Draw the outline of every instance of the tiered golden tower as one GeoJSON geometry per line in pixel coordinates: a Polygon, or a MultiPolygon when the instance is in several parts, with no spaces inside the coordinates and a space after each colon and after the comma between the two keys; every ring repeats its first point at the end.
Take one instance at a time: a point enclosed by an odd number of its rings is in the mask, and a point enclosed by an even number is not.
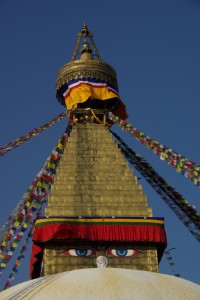
{"type": "Polygon", "coordinates": [[[109,267],[135,269],[158,272],[158,264],[165,246],[165,235],[162,218],[152,218],[152,210],[147,203],[147,197],[143,194],[142,186],[138,184],[137,180],[109,131],[111,125],[106,118],[106,113],[111,111],[123,119],[127,118],[126,108],[118,94],[117,78],[114,69],[109,65],[103,62],[94,43],[92,35],[84,23],[82,32],[78,34],[78,41],[70,63],[63,66],[58,73],[56,88],[58,101],[66,105],[69,114],[70,134],[52,186],[44,217],[36,221],[35,231],[33,242],[35,261],[32,273],[32,278],[76,269],[102,267],[109,267]],[[83,38],[80,60],[76,59],[83,38]],[[98,261],[98,257],[103,260],[98,261]]]}

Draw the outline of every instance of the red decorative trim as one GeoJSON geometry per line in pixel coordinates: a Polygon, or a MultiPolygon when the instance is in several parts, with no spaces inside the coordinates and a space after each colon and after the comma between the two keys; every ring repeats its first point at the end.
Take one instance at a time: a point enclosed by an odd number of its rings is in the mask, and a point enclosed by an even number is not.
{"type": "Polygon", "coordinates": [[[126,225],[122,224],[114,225],[111,224],[107,225],[100,224],[96,225],[78,224],[49,224],[47,225],[36,227],[33,238],[33,241],[37,242],[41,242],[61,240],[77,240],[104,241],[121,241],[132,242],[130,241],[160,242],[166,244],[166,238],[165,231],[163,226],[143,225],[126,225]]]}
{"type": "Polygon", "coordinates": [[[163,221],[154,219],[153,218],[147,222],[145,219],[131,219],[133,220],[121,219],[121,223],[119,220],[108,220],[102,222],[102,219],[97,222],[91,219],[89,223],[85,220],[75,219],[73,220],[69,219],[62,223],[56,218],[54,222],[53,219],[44,219],[37,220],[33,240],[31,263],[31,278],[36,278],[40,276],[40,266],[42,259],[43,247],[47,241],[60,241],[67,242],[80,240],[85,241],[102,241],[109,242],[107,241],[120,242],[135,242],[154,243],[158,244],[158,248],[161,248],[164,252],[167,242],[163,221]]]}

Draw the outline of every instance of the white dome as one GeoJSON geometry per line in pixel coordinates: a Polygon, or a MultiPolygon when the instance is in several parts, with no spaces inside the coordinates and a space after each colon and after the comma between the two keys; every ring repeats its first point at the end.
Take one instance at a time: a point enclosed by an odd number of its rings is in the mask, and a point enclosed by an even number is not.
{"type": "Polygon", "coordinates": [[[151,300],[167,300],[171,299],[182,300],[200,300],[200,286],[192,282],[172,276],[152,272],[114,268],[97,269],[85,269],[70,271],[40,278],[22,283],[0,293],[0,300],[18,300],[22,299],[41,300],[59,300],[63,299],[108,300],[124,299],[151,300]]]}

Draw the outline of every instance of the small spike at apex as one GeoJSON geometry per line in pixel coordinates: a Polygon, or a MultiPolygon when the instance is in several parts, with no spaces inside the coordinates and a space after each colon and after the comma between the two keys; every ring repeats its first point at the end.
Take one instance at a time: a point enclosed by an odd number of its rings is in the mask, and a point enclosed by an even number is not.
{"type": "Polygon", "coordinates": [[[83,26],[82,31],[81,33],[87,36],[89,33],[88,27],[87,26],[85,22],[84,22],[83,26]]]}
{"type": "MultiPolygon", "coordinates": [[[[71,61],[75,61],[77,57],[80,48],[81,42],[81,41],[84,37],[84,40],[83,51],[89,53],[93,53],[97,60],[102,61],[102,60],[97,49],[95,44],[93,40],[93,34],[89,32],[88,28],[86,24],[87,23],[84,23],[82,29],[82,31],[78,33],[78,39],[76,44],[75,49],[72,56],[71,61]],[[87,49],[87,50],[85,49],[86,47],[87,49]]],[[[94,59],[93,57],[89,57],[88,59],[94,59]]],[[[83,53],[82,50],[81,48],[81,53],[83,53]]],[[[83,57],[79,58],[82,59],[83,57]]],[[[85,60],[85,57],[84,58],[85,60]]]]}

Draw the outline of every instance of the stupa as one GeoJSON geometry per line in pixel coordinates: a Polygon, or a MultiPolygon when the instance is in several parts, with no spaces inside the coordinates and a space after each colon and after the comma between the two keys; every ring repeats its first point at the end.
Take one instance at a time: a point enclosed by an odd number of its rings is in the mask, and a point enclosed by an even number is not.
{"type": "Polygon", "coordinates": [[[68,138],[54,180],[43,216],[36,219],[33,240],[31,262],[31,281],[23,283],[0,293],[0,299],[115,299],[200,299],[200,287],[188,281],[170,276],[159,274],[159,263],[167,244],[163,217],[153,217],[152,210],[148,205],[147,198],[119,148],[110,131],[112,123],[108,118],[109,111],[124,120],[128,117],[125,105],[119,96],[116,72],[111,66],[103,61],[95,45],[92,34],[85,23],[82,30],[78,35],[78,40],[70,62],[64,65],[58,72],[56,86],[56,95],[59,102],[67,108],[69,122],[67,130],[68,138]]]}
{"type": "Polygon", "coordinates": [[[116,72],[111,66],[102,61],[93,40],[93,36],[84,23],[82,32],[78,34],[78,40],[71,61],[62,67],[58,72],[56,86],[58,102],[67,106],[70,122],[69,127],[70,135],[57,171],[45,211],[44,217],[40,218],[36,221],[33,239],[32,268],[31,274],[32,278],[48,275],[71,270],[96,267],[100,256],[103,265],[107,263],[109,267],[135,269],[158,272],[158,264],[166,245],[166,241],[163,218],[152,218],[152,210],[147,203],[147,198],[128,165],[109,131],[111,125],[105,115],[110,111],[124,119],[127,117],[126,108],[119,96],[116,72]],[[77,53],[81,46],[81,53],[80,58],[76,60],[77,53]]]}

